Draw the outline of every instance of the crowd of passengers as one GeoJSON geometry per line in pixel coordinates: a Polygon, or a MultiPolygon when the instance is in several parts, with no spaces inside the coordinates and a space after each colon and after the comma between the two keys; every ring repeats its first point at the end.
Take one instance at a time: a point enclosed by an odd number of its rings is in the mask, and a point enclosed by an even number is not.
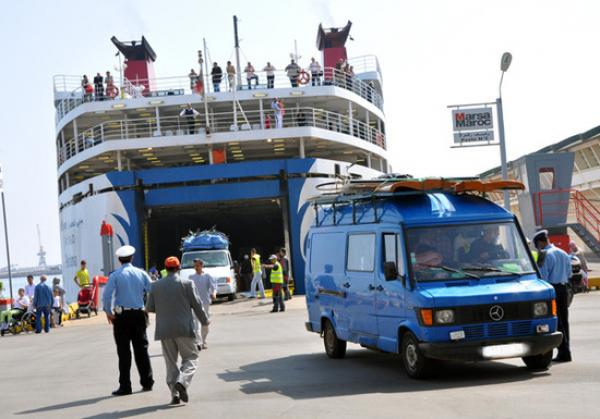
{"type": "MultiPolygon", "coordinates": [[[[324,69],[318,61],[313,57],[306,68],[301,67],[293,58],[284,70],[292,88],[309,83],[313,86],[332,85],[352,90],[354,86],[354,68],[345,59],[339,59],[334,69],[324,69]]],[[[84,101],[100,101],[118,98],[120,92],[114,81],[110,71],[106,71],[105,76],[98,72],[91,82],[86,74],[82,76],[81,83],[84,101]]],[[[227,91],[240,90],[244,89],[243,85],[237,85],[236,67],[228,60],[224,71],[218,63],[214,61],[210,74],[210,78],[214,92],[220,92],[224,81],[227,91]]],[[[264,87],[271,89],[275,87],[275,77],[276,67],[268,61],[262,69],[265,78],[263,83],[252,63],[248,62],[243,71],[247,83],[245,87],[249,90],[264,87]]],[[[203,76],[192,69],[188,76],[190,80],[190,89],[193,93],[204,94],[203,76]]],[[[132,91],[127,93],[134,97],[145,94],[143,85],[133,81],[132,91]]],[[[369,82],[370,89],[366,91],[366,100],[373,101],[372,93],[373,83],[369,82]]]]}

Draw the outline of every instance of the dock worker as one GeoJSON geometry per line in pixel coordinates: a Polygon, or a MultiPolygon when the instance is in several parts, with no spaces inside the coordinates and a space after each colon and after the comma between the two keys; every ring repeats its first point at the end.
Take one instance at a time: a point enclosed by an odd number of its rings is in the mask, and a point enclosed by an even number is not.
{"type": "Polygon", "coordinates": [[[541,277],[555,288],[558,323],[558,330],[563,333],[563,339],[558,349],[558,356],[552,361],[557,362],[570,362],[572,358],[570,347],[568,300],[567,285],[572,272],[570,257],[566,252],[550,243],[547,230],[541,230],[536,233],[533,238],[534,245],[539,251],[544,253],[544,260],[540,268],[541,277]]]}
{"type": "MultiPolygon", "coordinates": [[[[204,263],[202,259],[197,258],[193,260],[195,273],[189,276],[189,279],[193,281],[199,298],[206,314],[209,319],[210,317],[210,306],[212,301],[216,299],[217,293],[217,287],[215,279],[208,273],[203,271],[204,263]]],[[[207,349],[207,336],[209,332],[209,325],[200,325],[198,319],[195,319],[197,341],[196,342],[199,349],[207,349]]]]}
{"type": "Polygon", "coordinates": [[[44,319],[44,330],[47,334],[50,330],[50,313],[54,298],[51,287],[46,283],[47,277],[43,274],[40,278],[40,282],[35,287],[33,302],[33,307],[35,308],[36,320],[36,329],[35,333],[40,334],[42,327],[42,315],[44,319]]]}
{"type": "Polygon", "coordinates": [[[273,309],[271,311],[272,314],[279,311],[281,312],[285,311],[285,305],[283,297],[283,287],[284,279],[283,268],[281,264],[278,260],[278,256],[274,254],[269,257],[269,264],[262,265],[266,268],[270,269],[270,273],[269,275],[272,288],[273,309]]]}
{"type": "Polygon", "coordinates": [[[119,248],[115,253],[122,266],[111,273],[103,292],[103,307],[109,323],[113,325],[113,331],[119,362],[119,388],[111,393],[115,396],[131,395],[132,389],[130,377],[131,361],[131,346],[133,347],[133,351],[140,378],[140,382],[143,391],[151,391],[154,383],[153,376],[148,350],[148,341],[146,332],[147,324],[147,316],[144,310],[144,299],[150,288],[150,279],[146,272],[132,265],[132,261],[135,250],[134,246],[126,245],[119,248]]]}
{"type": "Polygon", "coordinates": [[[160,340],[166,365],[166,381],[171,393],[171,404],[178,404],[182,401],[188,403],[188,388],[196,370],[199,351],[196,345],[196,337],[193,318],[194,314],[203,326],[208,326],[209,321],[197,294],[193,281],[179,277],[180,263],[178,257],[168,257],[165,261],[165,267],[168,273],[166,278],[151,285],[151,289],[146,306],[146,311],[156,313],[155,340],[160,340]],[[181,366],[177,366],[178,356],[182,359],[181,366]]]}
{"type": "Polygon", "coordinates": [[[251,283],[250,292],[250,298],[256,298],[256,288],[258,284],[260,292],[260,298],[265,298],[264,287],[262,280],[262,268],[261,263],[260,256],[257,252],[256,249],[252,248],[250,258],[251,256],[251,261],[253,274],[253,278],[251,283]]]}
{"type": "Polygon", "coordinates": [[[279,249],[278,260],[281,265],[283,269],[283,273],[284,279],[283,286],[284,300],[290,300],[292,297],[290,291],[290,281],[291,283],[290,274],[290,270],[289,261],[286,257],[287,253],[286,249],[283,247],[279,249]]]}
{"type": "Polygon", "coordinates": [[[73,280],[78,287],[82,288],[89,285],[90,284],[89,273],[87,269],[87,265],[85,260],[82,260],[80,264],[80,270],[76,272],[75,276],[73,280]]]}

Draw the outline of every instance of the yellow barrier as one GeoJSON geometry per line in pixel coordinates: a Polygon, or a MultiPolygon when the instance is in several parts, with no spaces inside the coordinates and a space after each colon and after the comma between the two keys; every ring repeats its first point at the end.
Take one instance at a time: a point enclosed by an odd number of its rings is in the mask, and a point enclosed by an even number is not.
{"type": "Polygon", "coordinates": [[[600,289],[600,277],[590,277],[588,280],[589,287],[592,288],[600,289]]]}

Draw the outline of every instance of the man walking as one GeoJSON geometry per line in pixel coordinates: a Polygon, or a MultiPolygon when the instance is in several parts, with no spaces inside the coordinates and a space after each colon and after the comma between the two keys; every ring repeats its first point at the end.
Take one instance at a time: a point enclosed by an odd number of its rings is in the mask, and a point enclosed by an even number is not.
{"type": "MultiPolygon", "coordinates": [[[[203,308],[208,318],[210,318],[210,307],[212,300],[216,299],[217,291],[216,283],[213,277],[209,274],[203,271],[204,263],[202,259],[194,259],[194,268],[196,272],[188,278],[193,281],[199,298],[203,308]]],[[[199,349],[207,349],[207,337],[209,330],[209,325],[199,325],[198,319],[195,318],[196,336],[196,343],[199,349]]]]}
{"type": "Polygon", "coordinates": [[[103,307],[109,323],[113,325],[113,332],[119,360],[119,388],[112,393],[115,397],[133,393],[130,379],[131,359],[131,346],[133,347],[134,357],[140,377],[140,381],[143,391],[151,391],[154,383],[148,350],[148,341],[146,332],[147,324],[147,317],[144,311],[144,298],[150,289],[150,279],[146,272],[132,265],[132,259],[136,249],[132,246],[127,245],[120,248],[115,252],[122,266],[111,274],[103,292],[103,307]]]}
{"type": "Polygon", "coordinates": [[[36,329],[35,333],[39,334],[41,331],[42,315],[44,318],[44,330],[47,334],[50,329],[50,313],[54,298],[52,290],[48,284],[46,284],[47,277],[43,274],[40,278],[40,282],[35,287],[33,305],[35,309],[36,319],[36,329]]]}
{"type": "Polygon", "coordinates": [[[156,313],[155,340],[160,340],[167,370],[166,381],[172,395],[171,404],[179,404],[180,400],[188,403],[188,395],[187,390],[197,367],[197,360],[199,353],[196,342],[192,310],[203,326],[208,326],[209,321],[195,290],[194,282],[179,277],[180,263],[177,257],[170,257],[165,260],[165,264],[168,274],[165,278],[152,284],[146,307],[146,311],[156,313]],[[182,359],[181,367],[177,366],[178,354],[182,359]]]}
{"type": "Polygon", "coordinates": [[[540,256],[543,252],[543,262],[540,267],[541,277],[555,288],[556,297],[558,324],[558,330],[563,333],[563,339],[558,349],[558,356],[552,361],[557,362],[570,362],[572,359],[570,348],[570,341],[568,315],[568,296],[567,292],[568,280],[572,273],[570,258],[566,252],[550,243],[547,230],[541,230],[534,235],[533,240],[535,246],[540,252],[540,256]]]}
{"type": "Polygon", "coordinates": [[[283,278],[283,268],[278,261],[277,255],[274,254],[269,257],[270,264],[263,265],[264,267],[270,269],[270,281],[272,288],[273,308],[270,313],[274,313],[280,311],[282,312],[285,311],[285,305],[282,294],[283,278]]]}
{"type": "Polygon", "coordinates": [[[252,248],[251,251],[251,261],[253,273],[253,278],[251,283],[250,292],[250,298],[256,298],[256,286],[258,285],[260,292],[260,298],[265,298],[264,287],[262,280],[262,268],[260,259],[260,255],[257,253],[256,249],[252,248]]]}

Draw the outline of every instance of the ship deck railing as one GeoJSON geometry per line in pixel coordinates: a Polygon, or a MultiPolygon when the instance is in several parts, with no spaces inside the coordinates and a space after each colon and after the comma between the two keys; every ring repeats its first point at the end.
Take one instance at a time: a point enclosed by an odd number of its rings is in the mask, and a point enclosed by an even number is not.
{"type": "MultiPolygon", "coordinates": [[[[96,97],[92,94],[85,95],[81,83],[81,77],[69,75],[55,75],[54,80],[54,87],[56,107],[56,117],[57,123],[71,111],[84,103],[91,101],[117,100],[126,100],[130,98],[146,97],[150,98],[168,96],[189,95],[198,93],[189,76],[180,76],[148,79],[124,80],[120,83],[117,76],[113,76],[119,93],[113,97],[109,97],[105,94],[101,97],[96,97]]],[[[323,86],[334,86],[351,91],[379,108],[383,110],[383,98],[374,86],[354,76],[350,76],[341,71],[334,68],[323,68],[322,76],[315,80],[311,80],[306,84],[297,83],[297,89],[307,89],[323,86]]],[[[251,80],[251,88],[258,98],[273,89],[294,87],[290,79],[285,71],[275,71],[272,89],[268,84],[266,72],[257,70],[258,86],[255,80],[251,80]]],[[[204,75],[204,88],[207,95],[211,95],[211,101],[220,93],[216,92],[210,75],[204,75]]],[[[220,84],[220,92],[231,91],[235,86],[229,84],[228,78],[225,73],[220,84]]],[[[246,74],[242,72],[242,84],[236,86],[237,90],[249,91],[246,74]]],[[[89,82],[93,87],[93,81],[90,77],[89,82]]],[[[370,67],[369,63],[364,64],[370,67]]]]}
{"type": "MultiPolygon", "coordinates": [[[[79,153],[106,141],[171,136],[207,134],[206,116],[201,112],[191,123],[189,118],[177,116],[163,116],[138,119],[116,120],[107,121],[80,132],[77,137],[58,141],[57,162],[59,166],[79,153]]],[[[349,135],[353,137],[377,146],[386,149],[386,138],[384,133],[375,127],[355,119],[350,120],[347,115],[310,107],[287,108],[280,128],[314,127],[349,135]]],[[[227,132],[262,130],[267,130],[277,128],[273,109],[265,109],[260,111],[209,113],[208,134],[227,132]]]]}

